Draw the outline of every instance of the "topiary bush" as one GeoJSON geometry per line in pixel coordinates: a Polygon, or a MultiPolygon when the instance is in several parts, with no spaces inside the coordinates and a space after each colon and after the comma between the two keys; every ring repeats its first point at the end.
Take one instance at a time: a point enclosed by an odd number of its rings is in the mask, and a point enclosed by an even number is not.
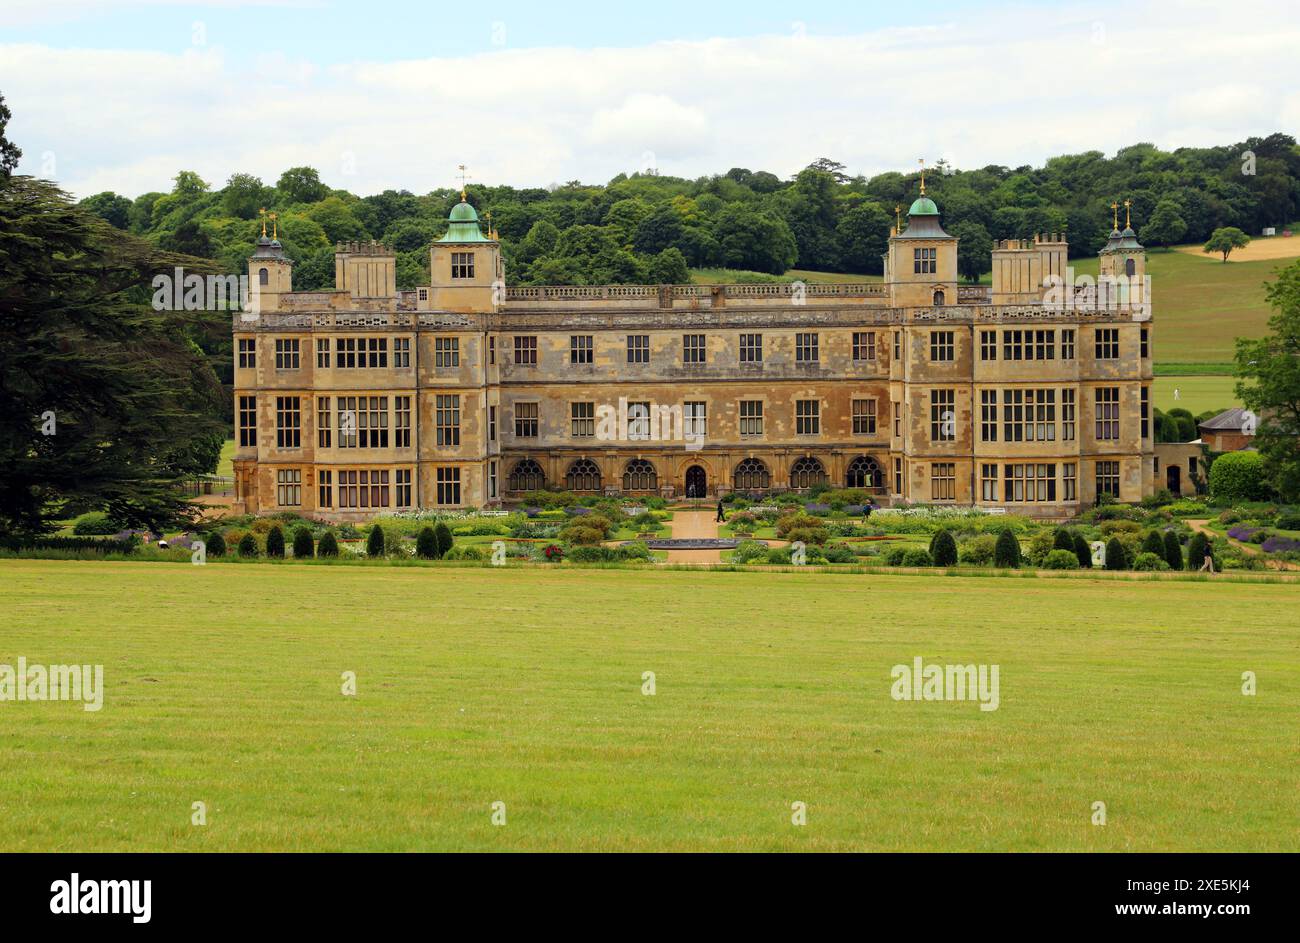
{"type": "Polygon", "coordinates": [[[1217,501],[1251,501],[1264,499],[1268,492],[1265,484],[1263,456],[1259,453],[1251,451],[1227,452],[1216,458],[1210,468],[1209,485],[1212,497],[1217,501]]]}
{"type": "Polygon", "coordinates": [[[460,560],[467,561],[481,561],[487,559],[487,555],[481,548],[471,545],[461,545],[459,546],[453,546],[447,553],[443,555],[442,559],[450,561],[460,560]]]}
{"type": "Polygon", "coordinates": [[[1142,552],[1134,559],[1132,569],[1139,571],[1149,571],[1166,570],[1170,569],[1169,565],[1162,556],[1151,552],[1142,552]]]}
{"type": "Polygon", "coordinates": [[[339,548],[336,536],[332,531],[326,531],[320,539],[317,549],[317,556],[324,558],[336,558],[339,554],[339,548]]]}
{"type": "MultiPolygon", "coordinates": [[[[1209,539],[1205,533],[1197,531],[1190,538],[1188,546],[1187,565],[1189,570],[1198,570],[1203,566],[1205,556],[1211,545],[1209,539]]],[[[1216,558],[1215,564],[1217,570],[1218,562],[1216,558]]]]}
{"type": "Polygon", "coordinates": [[[437,544],[439,558],[445,557],[454,545],[454,539],[448,526],[444,521],[438,521],[434,528],[434,533],[437,544]]]}
{"type": "Polygon", "coordinates": [[[1164,558],[1171,570],[1184,570],[1184,564],[1180,542],[1177,535],[1172,531],[1166,531],[1164,537],[1164,558]]]}
{"type": "Polygon", "coordinates": [[[934,562],[929,551],[923,548],[913,547],[905,551],[901,561],[901,565],[911,567],[928,567],[934,565],[934,562]]]}
{"type": "Polygon", "coordinates": [[[969,539],[961,545],[959,553],[959,562],[983,566],[992,563],[994,559],[997,537],[991,534],[984,534],[969,539]]]}
{"type": "Polygon", "coordinates": [[[367,539],[367,556],[374,558],[382,558],[385,554],[385,536],[382,527],[378,524],[373,524],[370,530],[367,539]]]}
{"type": "Polygon", "coordinates": [[[1081,534],[1075,533],[1073,537],[1073,551],[1080,568],[1091,568],[1092,564],[1092,552],[1088,542],[1081,534]]]}
{"type": "Polygon", "coordinates": [[[242,558],[256,558],[259,554],[258,544],[255,537],[252,532],[247,532],[241,539],[238,545],[238,555],[242,558]]]}
{"type": "Polygon", "coordinates": [[[106,513],[95,511],[83,514],[76,518],[73,525],[73,534],[79,536],[107,536],[116,534],[124,528],[114,521],[110,519],[106,513]]]}
{"type": "Polygon", "coordinates": [[[1058,527],[1054,530],[1053,539],[1053,549],[1060,550],[1067,550],[1073,553],[1074,549],[1074,541],[1072,532],[1068,528],[1062,527],[1058,527]]]}
{"type": "Polygon", "coordinates": [[[908,549],[904,546],[894,546],[886,550],[883,555],[884,562],[890,566],[897,566],[902,565],[908,549]]]}
{"type": "Polygon", "coordinates": [[[315,550],[313,538],[310,529],[304,526],[300,526],[294,530],[293,545],[293,554],[295,558],[308,559],[314,557],[315,550]]]}
{"type": "Polygon", "coordinates": [[[426,526],[419,531],[416,541],[416,555],[423,559],[438,559],[438,543],[432,526],[426,526]]]}
{"type": "Polygon", "coordinates": [[[1146,534],[1141,545],[1140,552],[1153,554],[1163,558],[1164,552],[1164,542],[1163,538],[1159,532],[1155,530],[1150,530],[1146,534]]]}
{"type": "Polygon", "coordinates": [[[1018,568],[1021,563],[1020,545],[1016,537],[1010,529],[1004,529],[997,537],[994,554],[994,564],[1000,568],[1018,568]]]}
{"type": "Polygon", "coordinates": [[[285,555],[285,542],[283,532],[280,527],[277,525],[271,527],[266,536],[266,555],[271,558],[283,558],[285,555]]]}
{"type": "Polygon", "coordinates": [[[958,563],[958,552],[956,543],[950,530],[942,530],[937,532],[931,542],[930,555],[935,566],[945,567],[954,566],[958,563]]]}
{"type": "Polygon", "coordinates": [[[204,538],[207,556],[220,557],[225,555],[227,551],[226,541],[220,531],[215,531],[204,538]]]}
{"type": "Polygon", "coordinates": [[[1073,550],[1059,549],[1053,549],[1046,556],[1043,562],[1043,568],[1051,570],[1073,570],[1079,568],[1079,562],[1073,550]]]}
{"type": "Polygon", "coordinates": [[[1106,546],[1105,569],[1110,570],[1125,570],[1129,568],[1127,555],[1123,545],[1118,537],[1111,537],[1106,546]]]}
{"type": "Polygon", "coordinates": [[[747,564],[766,559],[768,549],[765,544],[752,540],[742,540],[733,551],[732,562],[747,564]]]}

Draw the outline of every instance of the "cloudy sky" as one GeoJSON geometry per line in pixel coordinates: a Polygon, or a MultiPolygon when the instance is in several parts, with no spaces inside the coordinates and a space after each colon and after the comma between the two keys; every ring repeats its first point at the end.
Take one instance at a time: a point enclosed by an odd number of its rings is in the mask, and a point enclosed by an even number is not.
{"type": "Polygon", "coordinates": [[[1152,141],[1164,147],[1226,144],[1275,131],[1300,133],[1300,20],[1292,1],[1087,3],[860,2],[711,4],[657,0],[651,4],[315,0],[220,0],[188,5],[161,0],[1,0],[0,5],[0,90],[14,114],[7,133],[25,152],[19,171],[55,178],[75,194],[167,190],[178,168],[192,169],[218,187],[234,172],[251,172],[271,183],[286,166],[312,164],[328,184],[365,195],[392,187],[420,192],[455,184],[457,164],[468,164],[473,180],[539,186],[576,179],[593,183],[653,165],[662,173],[690,177],[741,166],[788,176],[820,155],[838,159],[854,173],[912,169],[920,156],[960,166],[1039,164],[1050,155],[1152,141]]]}

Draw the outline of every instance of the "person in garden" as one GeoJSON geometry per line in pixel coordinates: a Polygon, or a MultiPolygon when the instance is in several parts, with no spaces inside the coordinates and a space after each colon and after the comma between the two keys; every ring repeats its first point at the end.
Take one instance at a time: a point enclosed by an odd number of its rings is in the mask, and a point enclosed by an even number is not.
{"type": "Polygon", "coordinates": [[[1204,561],[1199,571],[1207,571],[1211,573],[1215,573],[1214,566],[1214,561],[1210,547],[1207,544],[1205,551],[1204,561]]]}
{"type": "Polygon", "coordinates": [[[717,513],[715,521],[718,522],[725,522],[724,504],[720,498],[717,507],[717,513]]]}

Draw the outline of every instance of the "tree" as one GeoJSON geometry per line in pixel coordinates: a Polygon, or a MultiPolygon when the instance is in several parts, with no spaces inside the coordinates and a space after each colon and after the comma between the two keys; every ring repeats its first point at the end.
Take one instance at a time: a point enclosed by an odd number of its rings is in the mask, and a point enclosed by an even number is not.
{"type": "Polygon", "coordinates": [[[1142,243],[1149,246],[1167,246],[1179,242],[1187,231],[1187,225],[1180,213],[1180,208],[1177,202],[1171,199],[1167,199],[1159,201],[1147,223],[1141,227],[1139,238],[1142,243]]]}
{"type": "Polygon", "coordinates": [[[221,203],[223,211],[228,215],[242,219],[256,219],[259,211],[270,202],[273,195],[258,177],[243,173],[236,173],[229,178],[226,186],[221,193],[221,203]]]}
{"type": "Polygon", "coordinates": [[[675,208],[668,204],[664,204],[657,207],[640,221],[633,236],[632,245],[639,252],[647,254],[657,254],[670,247],[676,246],[682,238],[685,228],[682,218],[675,208]]]}
{"type": "Polygon", "coordinates": [[[293,554],[295,558],[304,559],[314,557],[314,546],[312,534],[309,528],[301,526],[294,530],[293,545],[293,554]]]}
{"type": "MultiPolygon", "coordinates": [[[[1203,565],[1206,554],[1211,551],[1211,544],[1206,534],[1200,531],[1196,531],[1189,541],[1187,566],[1189,570],[1199,570],[1203,565]]],[[[1215,569],[1219,570],[1217,558],[1215,564],[1215,569]]]]}
{"type": "Polygon", "coordinates": [[[426,526],[419,531],[416,541],[416,556],[425,559],[437,559],[439,555],[437,539],[433,527],[426,526]]]}
{"type": "Polygon", "coordinates": [[[1145,553],[1151,553],[1163,558],[1164,556],[1164,541],[1162,535],[1156,530],[1152,529],[1145,535],[1140,552],[1145,553]]]}
{"type": "Polygon", "coordinates": [[[301,203],[313,203],[324,199],[329,194],[329,188],[320,181],[318,171],[310,167],[294,167],[284,171],[277,181],[276,188],[282,195],[286,204],[301,203]]]}
{"type": "Polygon", "coordinates": [[[373,558],[382,558],[385,554],[385,536],[382,527],[377,523],[372,525],[367,538],[367,556],[373,558]]]}
{"type": "MultiPolygon", "coordinates": [[[[1276,280],[1266,286],[1265,297],[1275,310],[1268,323],[1269,333],[1259,340],[1238,339],[1236,355],[1237,395],[1258,418],[1253,445],[1262,458],[1264,479],[1285,502],[1300,502],[1300,261],[1281,269],[1276,280]]],[[[1211,467],[1211,489],[1215,469],[1225,456],[1221,456],[1211,467]]]]}
{"type": "Polygon", "coordinates": [[[1129,562],[1124,546],[1118,537],[1112,536],[1106,545],[1105,562],[1105,570],[1125,570],[1129,568],[1129,562]]]}
{"type": "Polygon", "coordinates": [[[320,539],[317,550],[317,555],[322,558],[336,558],[339,553],[339,549],[336,537],[332,531],[327,531],[320,539]]]}
{"type": "Polygon", "coordinates": [[[1182,570],[1184,567],[1181,544],[1173,530],[1165,531],[1164,540],[1164,558],[1172,570],[1182,570]]]}
{"type": "Polygon", "coordinates": [[[794,235],[785,221],[767,213],[754,211],[746,206],[734,204],[726,206],[718,216],[713,233],[720,246],[724,264],[733,268],[746,269],[780,275],[793,266],[799,251],[794,235]]]}
{"type": "Polygon", "coordinates": [[[956,543],[952,533],[945,529],[937,532],[931,543],[930,552],[935,566],[955,566],[958,561],[958,552],[956,543]]]}
{"type": "Polygon", "coordinates": [[[881,274],[883,270],[883,256],[888,247],[888,239],[891,217],[876,203],[864,203],[845,212],[841,217],[836,227],[840,265],[846,271],[857,274],[881,274]]]}
{"type": "Polygon", "coordinates": [[[283,558],[285,555],[285,541],[282,529],[277,524],[268,531],[266,538],[266,556],[274,558],[283,558]]]}
{"type": "Polygon", "coordinates": [[[124,230],[129,229],[132,201],[109,191],[105,191],[82,200],[78,205],[82,208],[96,215],[118,229],[124,230]]]}
{"type": "Polygon", "coordinates": [[[951,226],[950,233],[959,239],[957,257],[959,275],[972,282],[978,282],[980,277],[991,269],[991,255],[993,248],[993,240],[986,228],[978,222],[964,221],[951,226]]]}
{"type": "Polygon", "coordinates": [[[1076,532],[1073,536],[1073,550],[1081,568],[1091,568],[1092,564],[1092,558],[1091,549],[1088,543],[1084,537],[1076,532]]]}
{"type": "Polygon", "coordinates": [[[240,558],[254,558],[259,555],[259,551],[256,539],[251,532],[246,532],[241,538],[239,542],[237,551],[240,558]]]}
{"type": "Polygon", "coordinates": [[[449,527],[444,521],[438,521],[434,529],[434,533],[437,543],[437,554],[438,558],[444,557],[454,544],[454,540],[449,527]]]}
{"type": "Polygon", "coordinates": [[[691,280],[690,271],[685,258],[679,249],[675,247],[669,247],[652,258],[650,265],[650,278],[653,284],[689,284],[691,280]]]}
{"type": "Polygon", "coordinates": [[[197,274],[215,272],[210,262],[166,253],[72,205],[71,198],[48,182],[15,175],[0,183],[0,358],[0,493],[0,526],[22,533],[43,533],[70,508],[100,508],[125,525],[159,530],[191,521],[197,513],[177,486],[192,470],[193,456],[226,427],[218,420],[225,398],[210,366],[186,336],[187,329],[199,330],[200,319],[184,311],[155,312],[142,298],[141,286],[148,286],[156,272],[170,274],[177,265],[197,274]]]}
{"type": "Polygon", "coordinates": [[[1021,561],[1020,543],[1010,528],[1004,528],[999,534],[995,545],[994,556],[995,565],[1000,568],[1019,568],[1021,561]]]}
{"type": "Polygon", "coordinates": [[[1053,548],[1074,551],[1074,544],[1073,535],[1069,529],[1064,527],[1056,527],[1053,533],[1053,548]]]}
{"type": "Polygon", "coordinates": [[[1203,247],[1203,252],[1207,253],[1218,252],[1222,254],[1222,260],[1225,264],[1234,248],[1244,248],[1250,241],[1250,237],[1241,230],[1235,227],[1223,227],[1214,230],[1209,239],[1203,247]]]}
{"type": "Polygon", "coordinates": [[[3,95],[0,95],[0,179],[10,177],[22,155],[22,150],[9,141],[5,135],[7,124],[12,116],[10,109],[5,105],[3,95]]]}
{"type": "Polygon", "coordinates": [[[220,557],[225,555],[227,551],[226,541],[220,531],[215,530],[204,537],[205,551],[208,556],[216,557],[220,557]]]}

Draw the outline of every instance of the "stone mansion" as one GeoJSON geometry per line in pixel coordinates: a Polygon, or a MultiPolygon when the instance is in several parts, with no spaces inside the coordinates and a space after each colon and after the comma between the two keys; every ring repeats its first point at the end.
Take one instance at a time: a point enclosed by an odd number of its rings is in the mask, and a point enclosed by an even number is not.
{"type": "Polygon", "coordinates": [[[868,489],[880,504],[973,504],[1044,517],[1067,517],[1105,494],[1132,503],[1162,486],[1151,413],[1152,343],[1143,251],[1129,226],[1111,232],[1095,287],[1070,284],[1064,234],[1000,242],[992,252],[992,286],[958,284],[957,239],[946,233],[923,192],[889,238],[883,281],[858,284],[643,285],[506,287],[499,244],[467,201],[453,207],[447,234],[430,246],[431,286],[397,291],[394,253],[378,243],[339,244],[333,291],[292,292],[292,264],[277,240],[261,237],[248,264],[258,296],[256,311],[235,313],[236,513],[292,511],[339,521],[416,508],[460,509],[511,503],[535,489],[713,499],[731,490],[805,489],[821,484],[868,489]]]}

